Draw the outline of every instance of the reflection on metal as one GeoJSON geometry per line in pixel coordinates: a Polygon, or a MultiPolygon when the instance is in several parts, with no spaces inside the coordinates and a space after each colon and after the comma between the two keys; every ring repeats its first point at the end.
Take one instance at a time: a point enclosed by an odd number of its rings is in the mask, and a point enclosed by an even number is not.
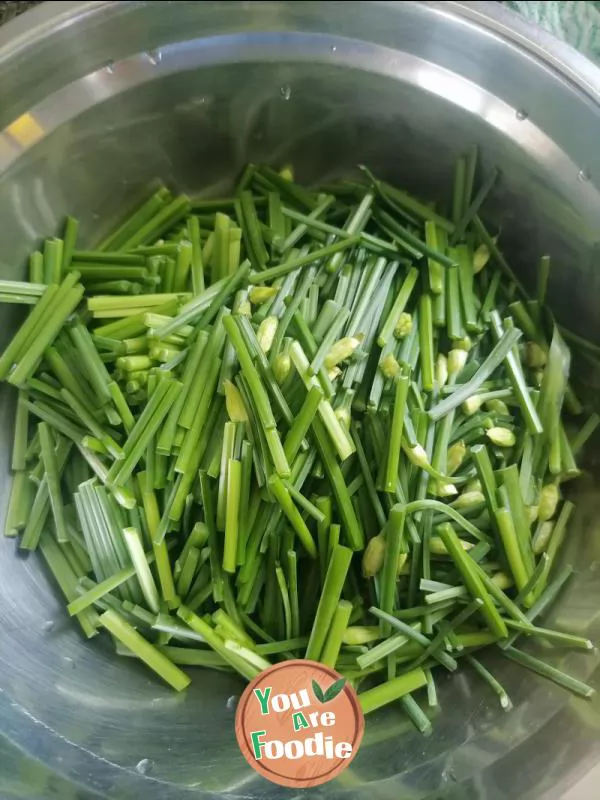
{"type": "Polygon", "coordinates": [[[44,128],[41,126],[32,113],[24,113],[7,127],[4,133],[18,144],[23,151],[31,147],[42,138],[45,134],[44,128]]]}

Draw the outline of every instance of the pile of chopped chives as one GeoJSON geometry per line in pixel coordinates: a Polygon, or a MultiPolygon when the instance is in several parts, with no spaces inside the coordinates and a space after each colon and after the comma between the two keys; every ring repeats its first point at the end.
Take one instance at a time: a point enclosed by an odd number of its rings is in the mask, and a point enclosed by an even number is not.
{"type": "MultiPolygon", "coordinates": [[[[294,182],[290,171],[249,165],[230,199],[192,201],[161,187],[94,250],[79,248],[77,220],[68,217],[62,239],[50,239],[30,258],[28,282],[0,281],[0,301],[28,305],[28,315],[0,358],[0,376],[18,389],[12,464],[13,482],[5,529],[25,550],[40,551],[86,637],[108,631],[119,655],[135,656],[178,691],[191,682],[181,666],[233,670],[249,680],[276,660],[307,657],[334,667],[358,688],[365,713],[401,698],[401,706],[423,734],[432,727],[420,704],[437,705],[433,667],[453,672],[465,662],[508,710],[511,701],[500,683],[472,654],[493,645],[509,659],[587,698],[593,689],[514,645],[521,636],[564,647],[594,649],[586,638],[537,626],[573,571],[559,559],[574,505],[564,497],[563,484],[579,474],[575,458],[600,421],[594,412],[577,425],[584,410],[569,381],[570,351],[544,304],[550,259],[541,259],[536,297],[529,298],[478,214],[497,176],[493,173],[474,191],[477,168],[475,148],[459,161],[448,215],[363,171],[366,182],[344,181],[312,191],[294,182]]],[[[574,342],[594,359],[594,347],[574,337],[574,342]]]]}

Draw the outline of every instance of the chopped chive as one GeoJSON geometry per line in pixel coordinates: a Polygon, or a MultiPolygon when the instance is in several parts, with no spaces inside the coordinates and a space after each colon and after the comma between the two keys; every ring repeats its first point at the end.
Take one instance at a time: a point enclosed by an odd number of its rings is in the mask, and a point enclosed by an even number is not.
{"type": "Polygon", "coordinates": [[[227,648],[223,639],[221,639],[211,626],[185,606],[181,606],[177,612],[178,616],[194,631],[202,636],[209,646],[237,671],[248,680],[253,680],[259,673],[262,669],[251,664],[242,656],[227,648]]]}
{"type": "Polygon", "coordinates": [[[26,471],[19,471],[14,474],[11,487],[9,500],[4,527],[4,535],[7,537],[13,537],[18,535],[19,531],[25,527],[31,513],[33,486],[26,471]]]}
{"type": "Polygon", "coordinates": [[[250,284],[260,284],[268,282],[284,276],[295,270],[323,260],[353,247],[360,241],[360,236],[352,236],[341,241],[327,246],[314,251],[305,256],[290,260],[278,266],[265,269],[250,275],[249,280],[250,284]]]}
{"type": "Polygon", "coordinates": [[[380,685],[360,693],[359,700],[363,713],[367,714],[406,695],[427,684],[427,678],[425,673],[422,669],[418,668],[390,680],[380,685]]]}
{"type": "Polygon", "coordinates": [[[158,592],[144,552],[141,538],[138,530],[134,528],[124,528],[122,532],[124,540],[137,576],[144,597],[149,608],[155,613],[159,613],[159,601],[158,592]]]}
{"type": "MultiPolygon", "coordinates": [[[[337,418],[330,403],[323,397],[318,406],[318,413],[341,459],[344,460],[350,456],[354,450],[353,444],[348,434],[337,418]]],[[[310,365],[306,356],[299,343],[295,341],[290,345],[290,356],[298,373],[305,384],[308,391],[314,386],[318,385],[317,379],[311,375],[310,365]]]]}
{"type": "Polygon", "coordinates": [[[527,636],[532,636],[542,638],[555,644],[591,651],[594,650],[594,644],[588,639],[578,636],[553,630],[533,626],[514,620],[506,620],[507,628],[519,631],[527,636]]]}
{"type": "Polygon", "coordinates": [[[351,562],[352,552],[349,548],[338,545],[334,549],[328,567],[325,580],[316,612],[305,656],[306,659],[319,660],[326,643],[327,636],[338,604],[351,562]]]}
{"type": "Polygon", "coordinates": [[[391,432],[389,442],[389,447],[386,467],[385,488],[385,492],[395,492],[398,478],[399,465],[404,419],[409,383],[409,379],[404,376],[399,376],[395,382],[395,395],[393,411],[391,432]]]}
{"type": "Polygon", "coordinates": [[[550,271],[550,256],[546,255],[542,256],[538,264],[537,275],[537,285],[536,298],[540,308],[544,306],[545,302],[549,275],[550,271]]]}
{"type": "Polygon", "coordinates": [[[504,333],[488,356],[470,380],[465,383],[458,385],[457,389],[427,412],[432,420],[436,421],[453,409],[457,407],[476,392],[487,379],[509,354],[515,343],[519,340],[521,333],[517,328],[504,333]]]}
{"type": "Polygon", "coordinates": [[[17,409],[15,419],[15,427],[12,452],[11,467],[13,472],[25,471],[27,458],[29,418],[29,410],[27,406],[27,393],[21,390],[18,394],[17,405],[17,409]]]}
{"type": "Polygon", "coordinates": [[[273,474],[269,479],[268,483],[269,489],[273,495],[298,536],[298,538],[309,555],[313,558],[317,558],[317,550],[313,538],[300,513],[293,502],[289,492],[280,478],[273,474]]]}
{"type": "Polygon", "coordinates": [[[507,712],[513,707],[510,698],[503,687],[491,673],[476,659],[472,655],[466,654],[466,660],[473,668],[477,673],[490,687],[498,697],[502,708],[507,712]]]}
{"type": "Polygon", "coordinates": [[[41,452],[50,503],[54,520],[57,542],[62,543],[70,541],[67,529],[65,513],[60,482],[60,470],[53,439],[49,426],[41,421],[38,426],[38,433],[40,438],[41,452]]]}
{"type": "Polygon", "coordinates": [[[162,679],[177,691],[181,691],[187,687],[192,680],[177,667],[164,655],[148,642],[121,616],[113,610],[108,610],[101,615],[99,621],[108,631],[147,665],[151,669],[157,673],[162,679]]]}
{"type": "MultiPolygon", "coordinates": [[[[391,615],[386,613],[372,606],[369,610],[371,614],[388,623],[409,639],[426,649],[430,644],[430,640],[418,630],[391,615]]],[[[457,663],[455,659],[442,650],[436,650],[432,655],[441,664],[445,666],[449,671],[453,671],[457,669],[457,663]]]]}
{"type": "Polygon", "coordinates": [[[504,655],[509,659],[529,669],[537,674],[550,680],[575,694],[587,699],[591,699],[595,693],[595,689],[552,666],[531,655],[518,650],[512,647],[506,647],[503,651],[504,655]]]}
{"type": "Polygon", "coordinates": [[[225,531],[223,555],[223,570],[230,573],[235,573],[237,561],[237,552],[240,521],[240,505],[242,470],[241,462],[235,459],[229,459],[227,467],[227,489],[226,512],[225,531]]]}
{"type": "MultiPolygon", "coordinates": [[[[404,548],[404,528],[406,516],[405,509],[394,507],[390,512],[386,530],[385,549],[380,587],[380,600],[381,610],[387,614],[392,612],[394,606],[396,591],[398,557],[404,548]]],[[[382,634],[389,635],[389,624],[383,620],[380,625],[382,634]]]]}
{"type": "Polygon", "coordinates": [[[487,590],[483,584],[480,577],[472,567],[473,563],[463,549],[457,536],[453,529],[447,522],[438,527],[439,534],[445,545],[471,594],[475,599],[479,598],[482,602],[481,614],[485,619],[491,631],[499,637],[507,637],[506,625],[498,613],[487,590]]]}

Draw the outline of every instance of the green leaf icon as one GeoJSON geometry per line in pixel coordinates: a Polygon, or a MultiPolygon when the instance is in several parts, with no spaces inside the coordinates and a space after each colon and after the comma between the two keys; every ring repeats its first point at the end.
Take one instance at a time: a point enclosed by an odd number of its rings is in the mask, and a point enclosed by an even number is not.
{"type": "Polygon", "coordinates": [[[324,696],[324,702],[328,702],[334,699],[343,689],[346,682],[346,678],[341,678],[336,681],[325,691],[324,696]]]}
{"type": "Polygon", "coordinates": [[[322,703],[326,702],[324,694],[320,686],[314,678],[312,681],[312,686],[313,692],[318,701],[322,703]]]}

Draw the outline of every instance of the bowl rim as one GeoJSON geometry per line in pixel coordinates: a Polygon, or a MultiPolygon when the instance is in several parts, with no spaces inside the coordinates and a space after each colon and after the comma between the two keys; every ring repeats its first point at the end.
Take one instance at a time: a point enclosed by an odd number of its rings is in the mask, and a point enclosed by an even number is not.
{"type": "MultiPolygon", "coordinates": [[[[517,46],[561,76],[596,103],[600,105],[600,68],[584,54],[546,30],[527,20],[516,12],[496,2],[488,0],[403,0],[377,0],[368,5],[403,6],[410,5],[427,7],[476,25],[505,40],[508,45],[517,46]]],[[[65,0],[59,3],[43,2],[6,23],[0,29],[0,66],[56,31],[80,22],[85,18],[101,14],[114,15],[143,4],[130,0],[65,0]]],[[[287,0],[292,3],[300,0],[287,0]]]]}
{"type": "MultiPolygon", "coordinates": [[[[586,56],[552,34],[528,21],[515,12],[489,0],[448,0],[444,3],[439,0],[376,0],[376,4],[388,7],[412,5],[423,6],[473,25],[500,38],[509,46],[517,47],[561,77],[597,105],[600,104],[600,68],[586,56]]],[[[113,15],[144,4],[130,0],[68,0],[58,3],[42,3],[0,27],[0,68],[58,31],[100,15],[113,15]]],[[[145,787],[153,785],[152,797],[161,795],[165,785],[156,779],[139,776],[114,764],[110,764],[111,773],[122,776],[127,775],[129,787],[137,789],[143,779],[145,787]]],[[[10,710],[3,708],[7,723],[19,724],[20,736],[7,737],[19,747],[29,737],[20,729],[26,712],[13,706],[10,710]]],[[[79,787],[87,776],[79,776],[79,781],[64,773],[52,759],[53,748],[49,747],[43,762],[57,773],[62,775],[79,787]]],[[[40,734],[39,723],[30,719],[28,723],[31,733],[40,734]]],[[[56,732],[48,731],[53,738],[58,739],[56,732]]],[[[216,796],[207,791],[205,798],[216,796]]],[[[69,742],[70,747],[78,747],[75,743],[69,742]]],[[[63,744],[57,741],[56,746],[63,744]]]]}

